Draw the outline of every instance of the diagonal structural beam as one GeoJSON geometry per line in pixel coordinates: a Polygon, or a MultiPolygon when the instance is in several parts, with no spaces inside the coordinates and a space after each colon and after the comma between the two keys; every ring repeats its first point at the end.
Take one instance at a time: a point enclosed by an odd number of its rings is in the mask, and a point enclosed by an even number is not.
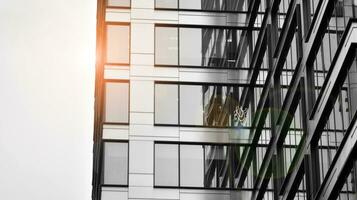
{"type": "MultiPolygon", "coordinates": [[[[307,152],[309,148],[310,144],[318,140],[325,125],[328,119],[326,116],[329,116],[333,108],[339,92],[347,76],[349,68],[355,56],[355,50],[357,46],[357,20],[353,19],[355,20],[350,20],[335,56],[330,68],[329,72],[324,83],[324,85],[320,93],[317,101],[315,105],[314,110],[310,118],[308,126],[308,132],[310,133],[306,139],[302,147],[302,152],[307,152]]],[[[297,179],[298,174],[297,171],[293,171],[289,178],[285,180],[285,186],[286,185],[282,200],[289,199],[288,197],[291,196],[292,187],[294,186],[294,180],[297,179]]],[[[303,165],[304,155],[299,155],[296,162],[296,167],[299,168],[303,165]]]]}
{"type": "MultiPolygon", "coordinates": [[[[286,31],[282,33],[282,44],[284,44],[280,49],[276,62],[272,71],[269,71],[261,96],[254,119],[252,125],[253,128],[251,134],[251,146],[246,148],[243,153],[241,161],[241,165],[238,171],[238,187],[242,187],[247,176],[248,170],[251,164],[255,151],[256,146],[258,143],[260,135],[266,119],[267,113],[262,111],[268,106],[269,89],[274,80],[274,74],[280,72],[282,67],[286,56],[288,52],[290,42],[293,38],[292,36],[295,31],[296,25],[296,20],[294,20],[295,12],[295,7],[291,7],[289,12],[287,16],[287,23],[292,25],[284,30],[286,31]],[[287,36],[290,35],[290,37],[287,36]]],[[[265,163],[264,160],[262,165],[267,169],[270,163],[265,163]]],[[[243,102],[247,104],[247,99],[243,94],[243,102]]],[[[254,82],[254,79],[249,80],[254,82]]],[[[262,176],[258,176],[258,179],[262,176]]],[[[259,183],[260,186],[263,183],[259,183]]]]}
{"type": "MultiPolygon", "coordinates": [[[[292,110],[291,108],[293,100],[298,95],[295,93],[300,93],[298,86],[307,62],[312,59],[316,52],[322,39],[321,34],[322,36],[328,24],[328,19],[332,14],[334,6],[334,0],[330,0],[325,2],[320,8],[320,11],[317,15],[317,20],[315,22],[312,33],[310,37],[310,42],[305,46],[307,50],[308,48],[307,54],[305,54],[302,60],[303,65],[294,73],[294,78],[291,83],[289,90],[284,101],[283,110],[292,110]]],[[[258,179],[254,187],[259,191],[254,192],[252,199],[261,199],[262,195],[258,195],[262,193],[266,190],[265,181],[270,178],[271,174],[269,174],[267,169],[271,164],[276,145],[284,141],[284,128],[280,128],[277,132],[277,136],[272,143],[271,149],[268,149],[265,156],[264,161],[259,173],[258,179]]],[[[283,192],[279,192],[283,194],[283,199],[288,199],[294,196],[296,192],[296,189],[301,181],[303,165],[302,165],[304,158],[304,152],[307,152],[306,146],[310,143],[310,139],[307,139],[301,148],[301,154],[297,154],[297,158],[294,158],[296,168],[290,175],[285,178],[283,185],[283,192]]],[[[290,124],[286,122],[286,118],[283,113],[279,114],[278,124],[283,125],[290,124]]],[[[274,69],[274,73],[276,73],[277,69],[274,69]]]]}
{"type": "Polygon", "coordinates": [[[330,200],[337,199],[339,192],[342,188],[350,172],[353,167],[353,164],[356,159],[357,147],[357,112],[356,112],[352,121],[348,129],[347,130],[343,140],[341,143],[339,148],[325,177],[321,186],[314,200],[330,200]]]}

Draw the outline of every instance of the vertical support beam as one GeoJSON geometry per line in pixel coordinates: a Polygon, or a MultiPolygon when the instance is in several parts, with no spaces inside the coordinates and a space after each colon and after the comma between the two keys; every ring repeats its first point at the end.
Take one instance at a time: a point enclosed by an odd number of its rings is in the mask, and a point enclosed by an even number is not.
{"type": "Polygon", "coordinates": [[[102,115],[103,103],[104,99],[103,97],[104,93],[103,89],[104,69],[105,50],[104,52],[105,44],[105,17],[106,5],[105,0],[97,0],[97,26],[96,31],[97,35],[96,40],[96,63],[95,98],[95,107],[94,118],[93,153],[93,163],[92,186],[92,200],[101,200],[101,171],[102,171],[101,167],[102,131],[102,115]]]}

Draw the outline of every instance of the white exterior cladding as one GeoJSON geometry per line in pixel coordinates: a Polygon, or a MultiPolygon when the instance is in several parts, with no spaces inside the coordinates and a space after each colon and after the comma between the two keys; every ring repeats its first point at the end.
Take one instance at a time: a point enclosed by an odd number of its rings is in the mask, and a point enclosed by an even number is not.
{"type": "Polygon", "coordinates": [[[226,190],[206,190],[170,189],[154,188],[153,184],[154,172],[154,141],[178,141],[201,142],[230,142],[237,134],[240,139],[249,136],[245,133],[232,129],[201,128],[191,127],[176,127],[154,126],[154,81],[174,81],[228,83],[245,83],[244,76],[240,77],[237,71],[227,70],[181,68],[173,67],[154,67],[154,60],[154,33],[154,23],[177,24],[214,25],[236,25],[243,24],[245,19],[240,19],[237,14],[172,11],[160,11],[154,9],[155,0],[132,0],[130,9],[107,8],[106,13],[106,22],[129,22],[131,27],[130,38],[130,66],[119,66],[111,65],[105,66],[105,79],[111,79],[130,80],[130,118],[129,125],[103,125],[103,139],[112,139],[129,140],[129,187],[102,187],[102,200],[153,199],[211,200],[248,199],[248,192],[237,192],[226,190]]]}

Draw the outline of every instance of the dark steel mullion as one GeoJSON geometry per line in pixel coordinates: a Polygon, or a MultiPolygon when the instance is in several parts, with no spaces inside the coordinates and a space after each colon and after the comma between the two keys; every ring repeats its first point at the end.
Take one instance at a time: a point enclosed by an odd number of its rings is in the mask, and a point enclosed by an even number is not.
{"type": "Polygon", "coordinates": [[[345,182],[353,167],[353,163],[355,162],[357,150],[357,142],[355,134],[357,130],[356,118],[357,120],[357,114],[356,112],[354,118],[352,121],[342,142],[340,147],[326,176],[318,193],[316,198],[317,200],[324,199],[336,199],[345,182]]]}
{"type": "MultiPolygon", "coordinates": [[[[328,96],[329,97],[328,101],[322,102],[322,106],[319,106],[319,111],[314,114],[313,118],[315,122],[310,124],[309,130],[312,134],[308,137],[304,145],[303,150],[305,150],[310,142],[314,142],[321,132],[323,126],[326,122],[326,118],[323,116],[328,116],[331,111],[331,108],[336,99],[336,94],[342,86],[343,82],[342,82],[347,76],[348,67],[343,68],[342,66],[348,66],[353,61],[354,57],[354,51],[348,50],[350,51],[343,50],[344,54],[340,54],[342,47],[350,49],[356,48],[356,43],[349,43],[351,44],[347,47],[341,43],[338,49],[336,59],[341,59],[345,58],[344,62],[337,66],[336,67],[334,62],[330,70],[334,71],[333,75],[329,77],[326,81],[330,81],[329,79],[337,78],[338,80],[333,82],[333,85],[326,95],[324,90],[320,95],[328,96]],[[341,71],[335,71],[339,69],[341,71]]],[[[296,172],[292,174],[290,182],[287,186],[287,190],[289,191],[292,189],[294,181],[299,176],[296,172]]],[[[355,20],[351,20],[348,25],[346,30],[350,30],[350,31],[345,32],[343,39],[344,43],[348,33],[351,31],[350,29],[351,25],[357,21],[355,20]]],[[[297,162],[298,167],[300,168],[303,158],[300,157],[297,162]]],[[[287,199],[288,195],[284,195],[282,200],[287,199]]],[[[354,38],[348,38],[351,39],[356,39],[354,38]]]]}

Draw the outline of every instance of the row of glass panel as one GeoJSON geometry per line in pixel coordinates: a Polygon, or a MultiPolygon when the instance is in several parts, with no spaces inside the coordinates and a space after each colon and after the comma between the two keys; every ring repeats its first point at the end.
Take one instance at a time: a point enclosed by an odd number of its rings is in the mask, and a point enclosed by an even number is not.
{"type": "Polygon", "coordinates": [[[175,187],[210,188],[230,188],[232,184],[232,164],[236,164],[237,162],[232,159],[238,160],[239,155],[234,154],[240,151],[234,152],[232,146],[222,145],[182,144],[157,143],[155,145],[155,159],[154,186],[161,187],[175,187]]]}
{"type": "MultiPolygon", "coordinates": [[[[193,84],[169,82],[159,82],[155,84],[155,118],[154,123],[157,125],[179,125],[202,126],[228,127],[233,126],[244,125],[245,120],[247,114],[244,108],[239,107],[238,97],[244,87],[235,85],[226,85],[204,84],[197,83],[193,84]]],[[[129,123],[129,81],[106,81],[105,87],[104,123],[129,123]]]]}
{"type": "MultiPolygon", "coordinates": [[[[233,187],[236,178],[234,174],[238,168],[240,157],[243,151],[243,146],[238,145],[220,144],[179,143],[169,142],[155,142],[154,147],[154,187],[175,187],[198,188],[220,188],[229,189],[233,187]]],[[[128,154],[128,141],[104,140],[103,145],[102,176],[102,186],[119,186],[124,187],[128,185],[128,154]]]]}
{"type": "MultiPolygon", "coordinates": [[[[197,11],[201,10],[206,11],[217,11],[226,12],[224,11],[233,12],[246,12],[248,8],[249,1],[245,0],[218,0],[220,1],[212,0],[155,0],[155,8],[162,9],[166,9],[193,10],[197,11]]],[[[107,0],[107,7],[111,7],[130,8],[131,4],[131,0],[107,0]]]]}
{"type": "Polygon", "coordinates": [[[220,127],[243,126],[246,119],[246,109],[240,106],[238,97],[242,92],[243,86],[233,85],[195,84],[175,83],[166,82],[164,83],[159,82],[155,84],[155,124],[170,125],[208,126],[220,127]]]}
{"type": "Polygon", "coordinates": [[[227,68],[249,68],[247,62],[245,62],[238,67],[238,46],[242,32],[242,30],[237,29],[233,29],[205,27],[191,27],[187,26],[183,27],[164,25],[155,25],[155,65],[172,66],[206,67],[227,68]]]}
{"type": "MultiPolygon", "coordinates": [[[[154,187],[170,187],[193,188],[201,189],[204,188],[210,188],[229,189],[234,188],[235,181],[237,181],[236,172],[240,164],[240,158],[242,155],[244,146],[230,144],[210,144],[188,143],[162,142],[154,142],[154,187]]],[[[102,186],[119,186],[124,187],[128,185],[128,159],[128,141],[104,141],[103,151],[102,172],[102,186]]],[[[257,172],[249,173],[247,180],[252,184],[245,184],[242,188],[249,189],[253,188],[257,172]]],[[[262,162],[267,146],[257,146],[258,151],[262,150],[262,154],[256,155],[255,160],[260,163],[262,162]]],[[[288,160],[287,162],[291,162],[293,158],[290,156],[288,160]]],[[[269,189],[273,188],[270,184],[269,189]]],[[[287,146],[286,148],[292,148],[287,146]]]]}
{"type": "MultiPolygon", "coordinates": [[[[155,65],[160,66],[204,67],[219,68],[248,68],[249,63],[247,59],[238,62],[238,45],[243,30],[236,29],[205,27],[181,27],[170,25],[155,25],[155,38],[153,38],[155,42],[155,65]]],[[[106,64],[128,65],[130,62],[130,24],[124,23],[108,23],[106,31],[106,64]]],[[[258,29],[254,32],[258,33],[258,29]]]]}

